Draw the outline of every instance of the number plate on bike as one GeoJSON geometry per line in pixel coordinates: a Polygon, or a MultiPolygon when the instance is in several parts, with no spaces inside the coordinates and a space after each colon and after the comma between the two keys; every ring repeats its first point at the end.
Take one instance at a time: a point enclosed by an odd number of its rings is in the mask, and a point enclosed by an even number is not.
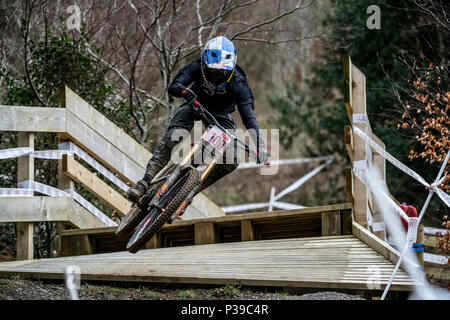
{"type": "Polygon", "coordinates": [[[216,150],[222,154],[225,152],[226,147],[231,140],[229,136],[217,127],[213,126],[206,134],[203,138],[203,140],[212,146],[216,150]]]}

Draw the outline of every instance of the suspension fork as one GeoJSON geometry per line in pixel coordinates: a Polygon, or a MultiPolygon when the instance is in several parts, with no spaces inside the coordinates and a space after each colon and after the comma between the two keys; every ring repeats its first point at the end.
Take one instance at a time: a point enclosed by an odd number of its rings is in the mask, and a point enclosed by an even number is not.
{"type": "MultiPolygon", "coordinates": [[[[187,155],[183,159],[175,168],[166,181],[157,192],[155,197],[151,202],[149,206],[159,207],[159,200],[166,192],[166,191],[170,189],[177,180],[181,173],[183,166],[190,164],[192,159],[195,155],[201,148],[202,144],[201,143],[195,143],[187,155]]],[[[156,181],[157,179],[161,179],[162,175],[167,172],[169,168],[173,163],[170,158],[168,164],[156,175],[152,181],[156,181]]],[[[207,131],[202,134],[202,139],[206,135],[207,131]]]]}

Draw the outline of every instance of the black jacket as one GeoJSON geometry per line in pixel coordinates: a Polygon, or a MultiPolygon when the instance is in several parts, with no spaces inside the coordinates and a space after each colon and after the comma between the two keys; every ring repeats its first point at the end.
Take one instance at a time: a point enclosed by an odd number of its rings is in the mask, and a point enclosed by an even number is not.
{"type": "Polygon", "coordinates": [[[216,111],[233,113],[237,107],[242,119],[243,123],[247,129],[253,128],[259,131],[254,112],[254,98],[251,90],[248,85],[245,73],[239,66],[236,66],[234,73],[230,82],[225,88],[225,94],[216,94],[212,96],[208,95],[201,87],[203,81],[201,69],[200,58],[187,65],[180,70],[169,87],[168,91],[172,96],[180,98],[183,90],[187,87],[192,84],[191,88],[196,94],[200,103],[208,110],[212,112],[216,111]]]}

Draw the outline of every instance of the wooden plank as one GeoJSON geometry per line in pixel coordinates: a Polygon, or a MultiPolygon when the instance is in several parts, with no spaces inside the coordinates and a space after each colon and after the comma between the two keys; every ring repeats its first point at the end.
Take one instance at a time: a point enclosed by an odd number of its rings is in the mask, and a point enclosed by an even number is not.
{"type": "Polygon", "coordinates": [[[428,277],[432,277],[433,279],[437,279],[449,281],[450,279],[450,268],[446,267],[427,266],[425,263],[425,269],[424,267],[425,273],[428,277]]]}
{"type": "MultiPolygon", "coordinates": [[[[384,157],[380,154],[376,152],[373,152],[372,159],[372,166],[377,169],[381,180],[381,184],[386,186],[386,161],[384,157]]],[[[373,223],[384,224],[384,219],[383,214],[381,208],[375,200],[372,204],[373,219],[373,223]]],[[[386,240],[386,229],[373,232],[379,238],[384,241],[386,240]]],[[[372,133],[371,137],[377,139],[377,143],[385,149],[385,144],[372,133]]]]}
{"type": "Polygon", "coordinates": [[[270,212],[268,211],[251,213],[247,213],[227,215],[222,217],[213,217],[189,220],[190,221],[175,221],[172,225],[166,226],[169,228],[173,227],[174,228],[181,225],[189,225],[193,223],[200,222],[213,222],[219,225],[222,223],[226,223],[234,220],[238,220],[247,219],[255,221],[262,221],[266,220],[270,221],[272,219],[278,220],[278,219],[282,220],[298,216],[299,215],[309,215],[320,214],[322,212],[328,211],[352,209],[351,203],[346,203],[344,204],[340,204],[324,206],[319,206],[299,209],[287,210],[278,210],[270,212]]]}
{"type": "Polygon", "coordinates": [[[354,162],[354,158],[353,141],[353,135],[351,126],[346,125],[344,128],[344,142],[349,158],[352,164],[354,162]]]}
{"type": "Polygon", "coordinates": [[[104,226],[103,222],[75,202],[72,198],[58,197],[36,196],[37,197],[0,197],[0,223],[13,222],[28,222],[55,221],[68,222],[72,227],[83,228],[98,228],[104,226]]]}
{"type": "Polygon", "coordinates": [[[94,158],[120,176],[124,180],[134,185],[135,182],[142,178],[145,172],[145,168],[139,165],[119,150],[117,148],[75,116],[71,112],[67,112],[67,132],[66,137],[75,142],[93,156],[94,158]]]}
{"type": "Polygon", "coordinates": [[[353,221],[352,228],[352,234],[365,243],[370,247],[379,253],[388,260],[395,264],[396,264],[399,258],[399,252],[383,241],[374,235],[355,221],[353,221]]]}
{"type": "MultiPolygon", "coordinates": [[[[164,225],[162,229],[165,232],[175,232],[184,228],[190,229],[196,222],[212,222],[220,228],[225,228],[231,226],[235,226],[239,227],[242,220],[248,220],[261,226],[268,225],[274,225],[280,223],[286,223],[317,220],[320,226],[321,212],[335,211],[344,212],[351,218],[351,204],[344,204],[328,206],[320,206],[301,209],[287,210],[283,210],[268,212],[247,213],[230,215],[223,217],[213,217],[183,221],[179,220],[170,225],[164,225]]],[[[78,230],[69,230],[63,231],[62,236],[65,236],[81,234],[111,234],[115,232],[116,227],[105,227],[105,228],[78,230]]],[[[349,224],[347,228],[351,228],[351,220],[349,224]]]]}
{"type": "Polygon", "coordinates": [[[87,235],[77,235],[69,238],[67,237],[61,237],[60,256],[69,256],[86,255],[96,253],[94,241],[87,235]]]}
{"type": "MultiPolygon", "coordinates": [[[[17,260],[29,260],[33,259],[33,254],[34,250],[33,243],[33,238],[34,226],[33,222],[24,221],[26,222],[20,222],[16,224],[17,234],[16,246],[17,248],[17,260]]],[[[34,157],[29,155],[18,157],[18,166],[17,170],[18,183],[28,180],[33,181],[34,179],[34,157]]],[[[30,132],[18,132],[18,147],[34,147],[34,133],[30,132]]],[[[31,208],[27,209],[31,211],[31,208]]]]}
{"type": "Polygon", "coordinates": [[[344,169],[346,185],[345,186],[345,190],[347,198],[348,201],[352,204],[354,203],[353,190],[353,173],[351,168],[346,168],[344,169]]]}
{"type": "MultiPolygon", "coordinates": [[[[66,175],[63,171],[63,163],[62,159],[58,159],[58,189],[68,191],[66,190],[71,190],[75,191],[75,182],[66,175]]],[[[59,236],[62,232],[68,228],[71,228],[67,224],[63,222],[59,222],[58,224],[57,222],[57,228],[58,234],[59,236]]],[[[62,136],[58,133],[58,143],[61,143],[68,142],[68,140],[64,140],[62,136]]],[[[62,247],[61,237],[62,236],[58,237],[58,248],[62,247]]]]}
{"type": "Polygon", "coordinates": [[[198,222],[194,224],[195,230],[195,245],[210,244],[217,242],[217,236],[214,224],[211,222],[198,222]]]}
{"type": "Polygon", "coordinates": [[[342,234],[345,235],[351,235],[352,233],[352,211],[350,210],[342,210],[341,213],[341,226],[342,234]]]}
{"type": "Polygon", "coordinates": [[[117,228],[118,227],[102,227],[100,228],[89,228],[81,229],[65,230],[61,232],[60,236],[62,236],[82,235],[86,234],[87,235],[107,235],[114,234],[117,228]]]}
{"type": "MultiPolygon", "coordinates": [[[[29,180],[32,181],[34,180],[34,157],[29,155],[18,157],[18,164],[17,173],[18,183],[29,180]]],[[[18,132],[18,147],[30,147],[34,148],[34,132],[18,132]]]]}
{"type": "Polygon", "coordinates": [[[255,235],[252,221],[244,219],[245,220],[241,220],[241,241],[251,241],[255,240],[255,235]]]}
{"type": "Polygon", "coordinates": [[[66,132],[66,109],[35,107],[33,107],[0,105],[0,131],[13,131],[36,132],[66,132]]]}
{"type": "Polygon", "coordinates": [[[341,233],[341,225],[340,212],[338,211],[334,211],[332,212],[322,212],[321,216],[322,230],[322,236],[329,236],[340,235],[341,233]]]}
{"type": "Polygon", "coordinates": [[[148,150],[102,114],[84,100],[68,87],[66,86],[61,88],[61,106],[66,108],[70,112],[107,141],[118,150],[129,157],[129,159],[137,163],[140,167],[145,168],[152,154],[148,150]]]}
{"type": "Polygon", "coordinates": [[[156,234],[149,240],[145,246],[145,249],[150,249],[161,248],[161,238],[159,234],[156,234]]]}
{"type": "Polygon", "coordinates": [[[103,202],[107,205],[116,210],[121,217],[125,216],[130,209],[132,204],[124,197],[95,175],[71,157],[67,155],[63,155],[62,159],[63,165],[62,169],[65,174],[75,181],[79,183],[103,202]]]}
{"type": "MultiPolygon", "coordinates": [[[[169,283],[226,284],[231,283],[244,285],[347,289],[371,290],[367,286],[367,277],[372,275],[367,272],[368,268],[376,266],[381,270],[374,280],[378,280],[382,289],[386,285],[394,266],[390,262],[363,243],[352,236],[340,237],[326,237],[325,241],[320,238],[306,240],[290,239],[281,241],[277,240],[258,241],[171,248],[152,250],[143,250],[134,255],[125,252],[96,255],[89,255],[67,258],[45,259],[26,263],[10,262],[0,264],[0,275],[5,276],[18,275],[25,277],[48,279],[56,279],[61,277],[67,264],[78,265],[82,271],[81,280],[169,283]],[[365,253],[357,253],[347,254],[343,251],[335,251],[335,246],[344,250],[349,250],[348,244],[343,248],[341,242],[355,243],[366,249],[365,253]],[[315,253],[310,249],[304,249],[325,242],[326,246],[315,253]],[[320,253],[325,250],[326,255],[320,253]]],[[[405,272],[400,270],[392,285],[392,290],[411,290],[413,283],[405,272]]]]}
{"type": "Polygon", "coordinates": [[[343,61],[344,83],[344,103],[346,108],[347,114],[349,118],[351,123],[353,122],[352,117],[353,113],[352,106],[352,65],[351,59],[349,55],[344,55],[343,57],[343,61]]]}
{"type": "Polygon", "coordinates": [[[425,246],[430,247],[432,247],[436,252],[431,252],[436,254],[437,252],[437,250],[436,246],[438,242],[438,241],[435,235],[430,235],[424,234],[424,242],[425,246]]]}
{"type": "Polygon", "coordinates": [[[17,260],[33,260],[33,238],[34,224],[29,222],[24,223],[16,223],[17,233],[17,260]]]}

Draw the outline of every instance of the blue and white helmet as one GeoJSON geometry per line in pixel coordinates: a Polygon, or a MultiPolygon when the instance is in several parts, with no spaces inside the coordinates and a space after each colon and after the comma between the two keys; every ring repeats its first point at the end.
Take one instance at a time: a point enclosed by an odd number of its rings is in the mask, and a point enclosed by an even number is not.
{"type": "Polygon", "coordinates": [[[201,55],[202,73],[204,80],[204,88],[212,94],[224,89],[227,84],[229,83],[234,72],[237,60],[236,50],[232,42],[224,36],[219,36],[208,41],[203,50],[201,55]]]}

